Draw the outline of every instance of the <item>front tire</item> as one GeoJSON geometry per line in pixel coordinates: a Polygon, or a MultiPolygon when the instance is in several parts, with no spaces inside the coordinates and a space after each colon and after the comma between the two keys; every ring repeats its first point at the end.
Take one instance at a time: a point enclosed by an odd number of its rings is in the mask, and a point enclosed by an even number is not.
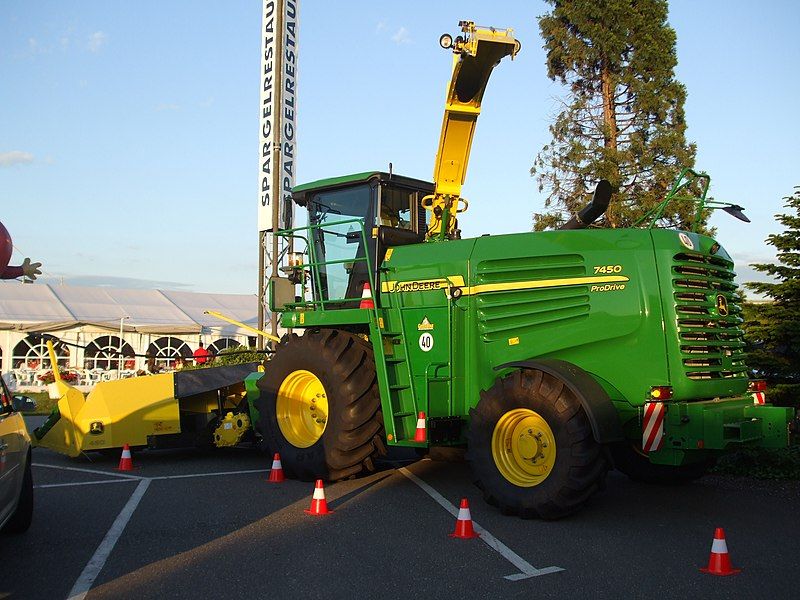
{"type": "Polygon", "coordinates": [[[471,421],[468,436],[468,456],[476,485],[483,490],[485,500],[507,514],[515,514],[523,518],[558,519],[579,510],[594,493],[603,487],[608,465],[603,449],[594,439],[590,423],[577,396],[558,378],[538,370],[519,370],[499,380],[488,390],[482,393],[477,406],[470,411],[471,421]]]}
{"type": "Polygon", "coordinates": [[[264,376],[257,382],[261,392],[257,405],[259,412],[258,426],[268,453],[280,453],[283,468],[289,476],[306,481],[321,479],[335,481],[375,470],[374,459],[386,453],[383,437],[383,423],[373,355],[369,344],[355,335],[341,330],[308,330],[302,337],[292,334],[284,337],[271,360],[266,363],[264,376]]]}

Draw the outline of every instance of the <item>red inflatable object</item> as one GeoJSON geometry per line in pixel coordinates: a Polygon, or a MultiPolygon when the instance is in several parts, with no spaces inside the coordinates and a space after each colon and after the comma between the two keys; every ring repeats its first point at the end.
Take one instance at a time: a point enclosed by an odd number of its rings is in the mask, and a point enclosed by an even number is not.
{"type": "Polygon", "coordinates": [[[12,240],[10,235],[4,225],[0,221],[0,278],[6,279],[10,279],[18,277],[22,275],[21,267],[7,267],[12,254],[13,250],[12,240]]]}
{"type": "Polygon", "coordinates": [[[35,280],[37,275],[41,274],[40,268],[42,263],[31,263],[30,259],[26,258],[22,266],[9,266],[9,262],[13,253],[13,245],[10,233],[0,221],[0,279],[15,279],[24,276],[32,281],[35,280]]]}

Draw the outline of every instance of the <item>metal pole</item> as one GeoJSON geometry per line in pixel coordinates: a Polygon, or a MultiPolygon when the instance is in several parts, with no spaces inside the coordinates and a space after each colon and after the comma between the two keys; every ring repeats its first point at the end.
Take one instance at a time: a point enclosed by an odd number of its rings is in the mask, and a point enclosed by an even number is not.
{"type": "Polygon", "coordinates": [[[118,363],[118,367],[117,380],[121,379],[121,370],[123,359],[123,354],[122,356],[123,348],[123,326],[124,320],[129,319],[129,316],[124,316],[120,318],[120,329],[119,336],[120,344],[119,342],[118,363]]]}
{"type": "MultiPolygon", "coordinates": [[[[262,74],[262,113],[260,146],[261,150],[262,172],[261,189],[262,195],[261,206],[270,212],[271,222],[268,227],[261,219],[265,216],[260,212],[259,223],[260,229],[259,236],[258,313],[259,329],[266,331],[265,321],[267,309],[267,288],[269,277],[278,275],[280,260],[280,241],[276,233],[281,227],[280,221],[282,198],[281,132],[283,125],[282,103],[285,61],[284,52],[284,12],[287,0],[263,0],[262,37],[263,41],[262,74]],[[264,193],[269,195],[269,208],[265,206],[264,193]]],[[[270,329],[272,335],[277,335],[277,315],[270,314],[270,329]]],[[[258,335],[258,349],[264,349],[265,337],[258,335]]]]}
{"type": "MultiPolygon", "coordinates": [[[[265,304],[264,300],[265,294],[265,257],[266,248],[265,244],[266,232],[259,232],[258,245],[258,250],[259,254],[258,261],[258,328],[264,330],[265,312],[265,304]]],[[[264,338],[260,333],[257,337],[257,347],[260,351],[264,349],[264,338]]]]}
{"type": "MultiPolygon", "coordinates": [[[[282,195],[281,188],[282,179],[280,135],[278,135],[277,142],[273,145],[272,168],[272,191],[273,195],[272,210],[272,217],[273,229],[272,234],[270,276],[277,276],[279,265],[279,239],[275,232],[280,229],[280,211],[282,195]]],[[[276,24],[275,28],[276,34],[275,102],[276,110],[274,124],[277,132],[281,132],[282,122],[282,99],[284,56],[284,45],[283,41],[285,0],[276,0],[275,4],[276,24]]],[[[273,336],[277,336],[277,316],[274,311],[270,311],[270,332],[273,336]]]]}

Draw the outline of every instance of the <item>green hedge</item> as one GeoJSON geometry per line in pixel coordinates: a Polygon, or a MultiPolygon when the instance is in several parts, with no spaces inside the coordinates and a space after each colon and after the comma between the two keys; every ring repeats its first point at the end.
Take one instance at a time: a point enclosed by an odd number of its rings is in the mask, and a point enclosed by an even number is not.
{"type": "Polygon", "coordinates": [[[716,473],[737,476],[748,476],[763,479],[800,479],[800,443],[796,442],[787,448],[778,449],[746,448],[720,458],[716,466],[712,471],[716,473]]]}

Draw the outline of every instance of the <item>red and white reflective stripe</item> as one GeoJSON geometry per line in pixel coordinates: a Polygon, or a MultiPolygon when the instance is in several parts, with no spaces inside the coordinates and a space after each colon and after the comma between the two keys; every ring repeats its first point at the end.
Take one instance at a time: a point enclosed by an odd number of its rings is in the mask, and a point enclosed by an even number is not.
{"type": "Polygon", "coordinates": [[[644,452],[649,452],[659,450],[663,444],[664,426],[665,408],[664,403],[658,402],[652,402],[645,405],[643,424],[643,428],[642,447],[644,452]]]}
{"type": "Polygon", "coordinates": [[[123,449],[121,456],[122,459],[130,459],[132,458],[131,451],[128,449],[123,449]]]}
{"type": "Polygon", "coordinates": [[[457,520],[462,521],[469,521],[471,520],[471,516],[469,508],[459,508],[458,517],[457,515],[457,520]]]}
{"type": "Polygon", "coordinates": [[[325,496],[324,489],[321,487],[315,487],[312,499],[315,500],[325,500],[325,496]]]}
{"type": "Polygon", "coordinates": [[[282,469],[282,467],[280,459],[274,459],[272,463],[272,467],[271,468],[275,470],[282,469]]]}
{"type": "Polygon", "coordinates": [[[423,431],[426,427],[425,420],[425,416],[420,416],[422,417],[418,418],[417,425],[417,429],[423,429],[423,431]]]}
{"type": "Polygon", "coordinates": [[[728,551],[725,539],[719,539],[715,538],[712,543],[711,553],[720,554],[727,554],[728,551]]]}
{"type": "Polygon", "coordinates": [[[765,404],[765,393],[763,392],[756,392],[752,394],[753,400],[755,405],[761,405],[765,404]]]}

